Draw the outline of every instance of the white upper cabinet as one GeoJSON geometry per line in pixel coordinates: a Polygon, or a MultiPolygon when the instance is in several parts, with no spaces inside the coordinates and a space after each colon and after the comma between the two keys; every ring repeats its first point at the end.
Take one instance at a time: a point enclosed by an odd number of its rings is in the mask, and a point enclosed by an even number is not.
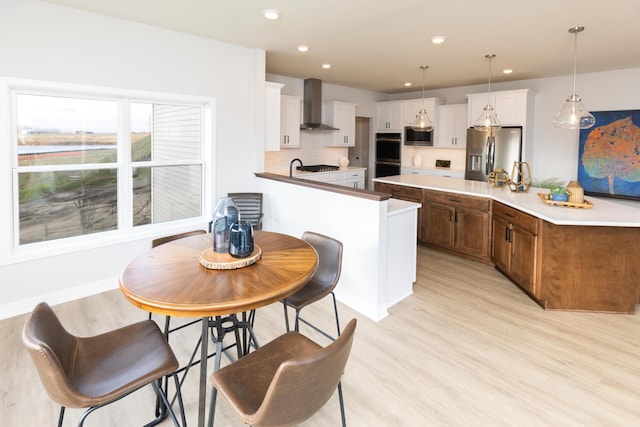
{"type": "Polygon", "coordinates": [[[401,132],[403,128],[403,101],[390,101],[386,102],[380,102],[376,103],[376,131],[381,132],[401,132]]]}
{"type": "Polygon", "coordinates": [[[301,108],[302,101],[300,97],[282,95],[281,98],[280,136],[280,148],[300,148],[300,140],[301,108]]]}
{"type": "Polygon", "coordinates": [[[355,128],[356,104],[334,101],[329,101],[324,103],[324,113],[326,117],[326,122],[331,126],[339,129],[336,131],[332,131],[331,139],[326,142],[326,146],[352,147],[355,146],[355,128]]]}
{"type": "MultiPolygon", "coordinates": [[[[530,161],[533,157],[533,136],[534,102],[535,92],[529,89],[514,90],[493,92],[489,101],[494,108],[498,119],[502,126],[521,126],[523,130],[522,143],[522,161],[530,161]]],[[[472,127],[474,122],[479,116],[484,107],[487,103],[487,93],[467,94],[468,102],[468,127],[472,127]]]]}
{"type": "Polygon", "coordinates": [[[280,148],[280,126],[281,108],[280,104],[281,94],[281,90],[283,84],[267,82],[265,84],[265,151],[278,151],[280,148]]]}
{"type": "Polygon", "coordinates": [[[446,148],[466,148],[467,116],[467,104],[451,104],[438,106],[438,114],[437,137],[434,146],[446,148]]]}
{"type": "Polygon", "coordinates": [[[430,119],[433,123],[435,128],[437,124],[437,107],[440,101],[438,98],[433,98],[419,99],[406,100],[403,107],[404,115],[403,126],[411,126],[415,122],[416,116],[422,107],[423,105],[430,119]]]}
{"type": "MultiPolygon", "coordinates": [[[[516,90],[496,92],[491,92],[489,102],[493,107],[500,124],[506,126],[524,126],[527,120],[527,105],[530,92],[527,88],[523,90],[516,90]]],[[[468,109],[468,127],[472,127],[474,122],[480,115],[488,100],[487,93],[480,93],[478,94],[468,94],[467,97],[469,102],[468,109]]]]}

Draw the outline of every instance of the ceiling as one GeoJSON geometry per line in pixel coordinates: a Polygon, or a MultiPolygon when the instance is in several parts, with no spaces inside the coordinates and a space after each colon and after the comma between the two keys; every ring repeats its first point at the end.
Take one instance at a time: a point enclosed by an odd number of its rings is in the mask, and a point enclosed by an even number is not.
{"type": "Polygon", "coordinates": [[[595,72],[640,67],[640,1],[635,0],[339,0],[74,0],[47,0],[58,4],[248,47],[266,49],[266,73],[299,78],[317,77],[328,83],[386,93],[411,92],[422,89],[422,72],[419,65],[428,65],[424,88],[431,89],[487,83],[489,69],[488,52],[497,54],[492,63],[492,82],[570,75],[573,71],[574,36],[568,33],[569,27],[584,26],[586,30],[578,36],[578,73],[595,72]],[[266,20],[261,13],[267,8],[280,11],[280,18],[275,21],[266,20]],[[431,36],[444,35],[447,41],[440,45],[431,44],[431,36]],[[309,45],[309,51],[301,54],[296,48],[300,44],[309,45]],[[504,68],[514,69],[511,75],[501,74],[504,68]],[[331,63],[331,69],[321,69],[322,63],[331,63]],[[404,87],[404,82],[413,82],[413,87],[404,87]]]}

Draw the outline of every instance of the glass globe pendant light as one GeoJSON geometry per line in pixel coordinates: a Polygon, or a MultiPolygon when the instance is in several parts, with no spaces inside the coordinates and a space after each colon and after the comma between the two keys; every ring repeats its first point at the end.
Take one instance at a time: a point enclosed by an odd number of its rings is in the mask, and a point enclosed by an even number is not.
{"type": "Polygon", "coordinates": [[[561,110],[553,119],[553,123],[556,127],[571,129],[587,129],[592,127],[595,123],[595,117],[586,110],[580,97],[575,93],[576,77],[577,47],[577,41],[578,33],[585,31],[583,26],[569,28],[568,32],[575,35],[574,44],[574,58],[573,81],[573,90],[571,95],[567,98],[565,103],[561,110]]]}
{"type": "Polygon", "coordinates": [[[421,107],[411,128],[415,131],[422,132],[430,132],[433,128],[433,124],[428,115],[424,106],[424,93],[425,71],[429,68],[426,64],[419,67],[422,71],[422,102],[421,107]]]}
{"type": "Polygon", "coordinates": [[[489,60],[489,69],[488,90],[487,94],[488,100],[479,117],[475,121],[473,125],[474,129],[481,131],[489,131],[501,129],[501,125],[497,118],[494,108],[490,104],[491,76],[491,63],[492,59],[497,55],[493,54],[488,54],[484,56],[489,60]]]}

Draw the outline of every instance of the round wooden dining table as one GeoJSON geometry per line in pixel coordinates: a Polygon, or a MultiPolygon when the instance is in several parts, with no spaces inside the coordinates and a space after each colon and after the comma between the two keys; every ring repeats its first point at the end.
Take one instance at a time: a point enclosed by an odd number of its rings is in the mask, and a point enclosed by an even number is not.
{"type": "MultiPolygon", "coordinates": [[[[261,257],[257,262],[245,267],[234,269],[208,269],[200,264],[200,255],[212,245],[212,234],[202,234],[172,241],[153,248],[132,260],[120,275],[119,283],[121,291],[132,304],[148,312],[174,316],[203,318],[202,329],[200,371],[200,388],[198,426],[204,426],[206,398],[208,339],[208,331],[212,319],[218,319],[218,327],[222,316],[247,312],[283,299],[300,289],[311,279],[317,267],[318,261],[317,253],[309,244],[298,238],[278,233],[263,231],[254,231],[254,243],[261,248],[261,257]]],[[[221,338],[217,343],[215,370],[220,366],[221,338]]]]}

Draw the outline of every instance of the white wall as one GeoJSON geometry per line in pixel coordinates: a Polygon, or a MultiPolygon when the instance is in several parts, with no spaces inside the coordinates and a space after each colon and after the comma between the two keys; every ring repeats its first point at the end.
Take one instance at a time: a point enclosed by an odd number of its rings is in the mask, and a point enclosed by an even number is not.
{"type": "MultiPolygon", "coordinates": [[[[216,149],[212,156],[216,166],[216,194],[214,200],[230,191],[245,191],[255,187],[254,171],[262,171],[264,160],[264,108],[265,54],[263,50],[243,48],[219,42],[76,10],[37,0],[1,0],[0,9],[0,76],[7,77],[212,97],[216,98],[216,149]]],[[[0,319],[30,309],[40,300],[47,300],[52,304],[91,293],[96,290],[117,287],[117,276],[131,259],[150,247],[149,240],[145,240],[29,262],[0,266],[0,282],[3,297],[0,306],[0,319]]],[[[6,200],[10,186],[1,186],[0,200],[6,200]]],[[[10,144],[4,128],[0,137],[0,144],[10,144]]],[[[12,238],[5,231],[1,239],[12,238]]],[[[2,218],[7,223],[11,218],[2,218]]]]}

